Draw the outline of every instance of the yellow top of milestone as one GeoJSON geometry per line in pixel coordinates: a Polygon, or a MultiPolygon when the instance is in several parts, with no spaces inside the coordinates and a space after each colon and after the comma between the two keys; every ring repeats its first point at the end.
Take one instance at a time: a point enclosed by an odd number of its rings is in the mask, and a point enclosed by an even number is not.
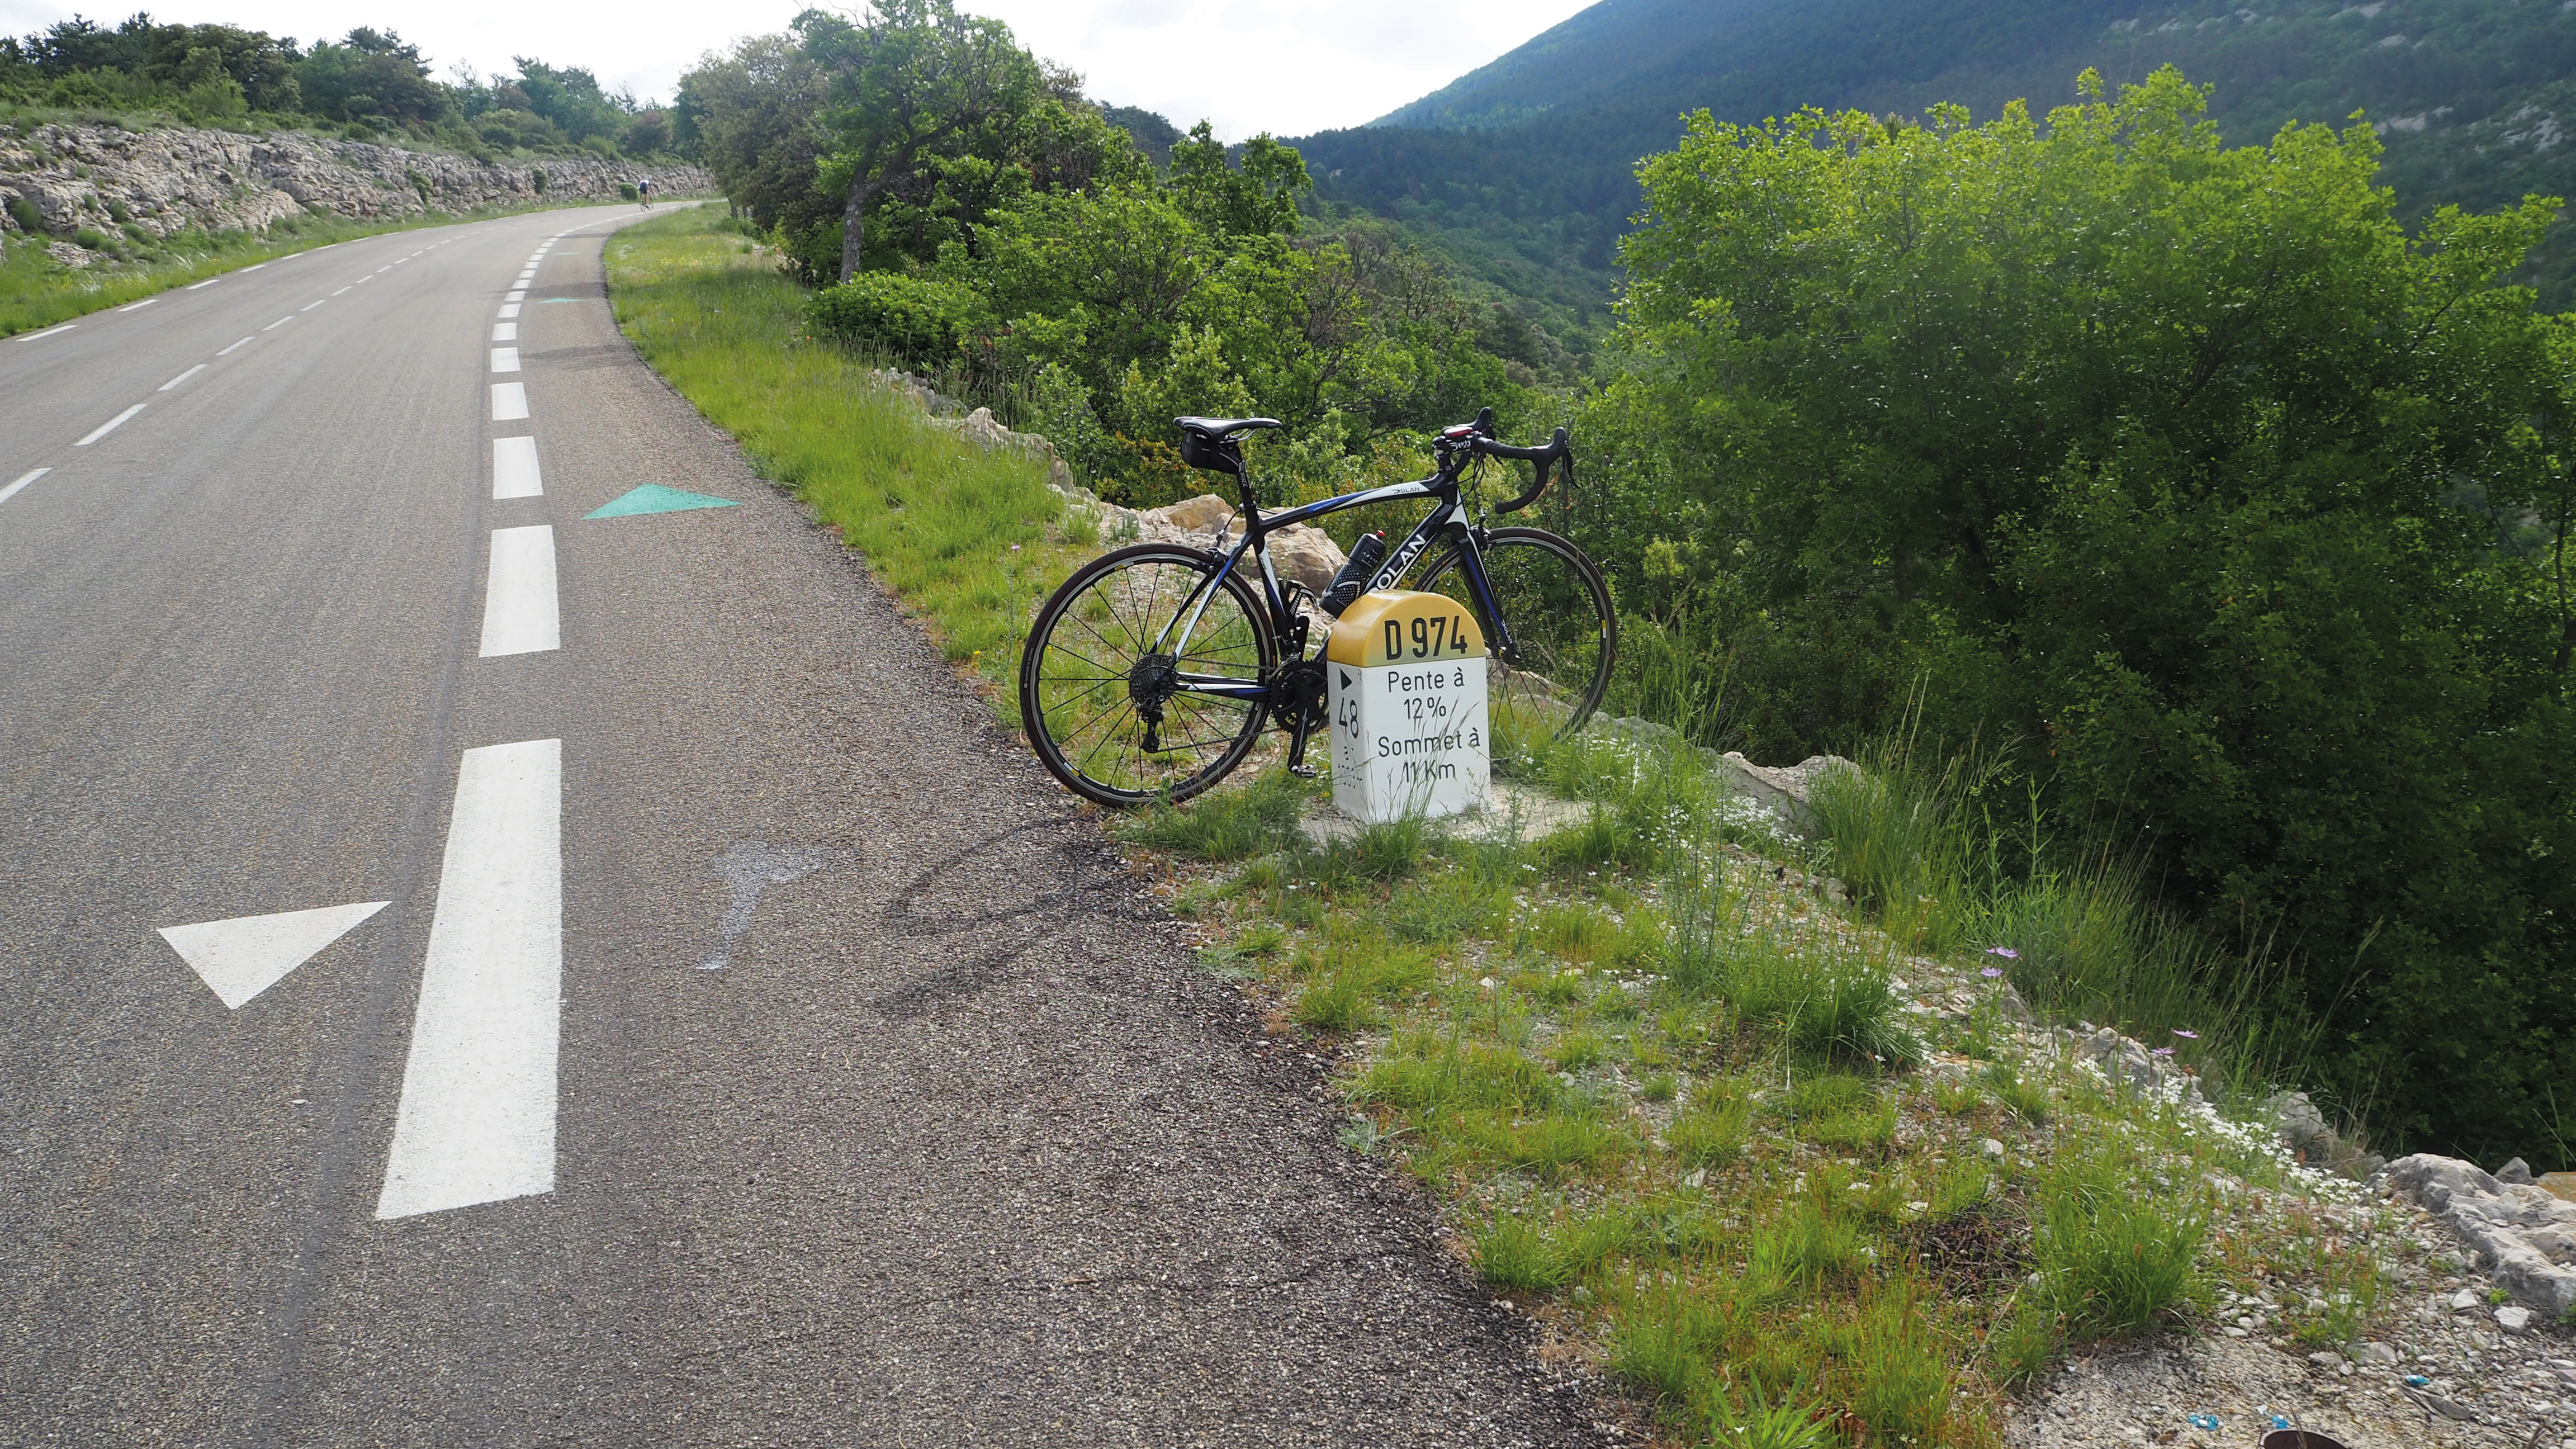
{"type": "Polygon", "coordinates": [[[1342,613],[1331,629],[1326,655],[1333,662],[1359,667],[1438,662],[1485,657],[1487,651],[1479,625],[1464,604],[1438,594],[1390,590],[1365,593],[1342,613]]]}

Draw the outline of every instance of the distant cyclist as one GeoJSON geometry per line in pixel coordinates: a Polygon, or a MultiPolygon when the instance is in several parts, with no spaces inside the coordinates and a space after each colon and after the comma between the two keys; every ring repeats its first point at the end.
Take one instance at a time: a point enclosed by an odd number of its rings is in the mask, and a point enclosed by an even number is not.
{"type": "Polygon", "coordinates": [[[650,209],[652,205],[652,184],[649,178],[639,180],[637,188],[642,209],[650,209]]]}

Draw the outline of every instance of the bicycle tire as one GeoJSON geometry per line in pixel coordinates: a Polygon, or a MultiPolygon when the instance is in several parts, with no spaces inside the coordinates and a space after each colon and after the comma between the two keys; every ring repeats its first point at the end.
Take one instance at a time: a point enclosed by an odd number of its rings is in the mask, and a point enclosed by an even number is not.
{"type": "MultiPolygon", "coordinates": [[[[1546,530],[1514,526],[1490,530],[1479,544],[1488,575],[1515,642],[1515,657],[1495,657],[1490,664],[1488,710],[1494,720],[1497,758],[1510,754],[1503,741],[1539,733],[1550,743],[1582,730],[1605,695],[1617,656],[1617,619],[1606,584],[1594,563],[1571,541],[1546,530]]],[[[1501,634],[1472,595],[1462,563],[1463,545],[1452,542],[1426,568],[1418,588],[1457,599],[1475,614],[1491,649],[1501,634]]]]}
{"type": "MultiPolygon", "coordinates": [[[[1079,568],[1038,610],[1023,650],[1019,687],[1022,727],[1041,763],[1066,787],[1087,800],[1114,807],[1190,799],[1231,773],[1256,746],[1267,719],[1268,703],[1183,692],[1152,700],[1138,673],[1159,631],[1224,559],[1206,552],[1170,544],[1140,544],[1112,551],[1079,568]],[[1176,747],[1161,739],[1161,718],[1173,716],[1184,741],[1176,747]],[[1239,726],[1224,720],[1233,710],[1242,714],[1239,726]]],[[[1192,671],[1260,681],[1273,678],[1279,659],[1270,617],[1238,571],[1227,576],[1207,609],[1186,660],[1192,671]]]]}

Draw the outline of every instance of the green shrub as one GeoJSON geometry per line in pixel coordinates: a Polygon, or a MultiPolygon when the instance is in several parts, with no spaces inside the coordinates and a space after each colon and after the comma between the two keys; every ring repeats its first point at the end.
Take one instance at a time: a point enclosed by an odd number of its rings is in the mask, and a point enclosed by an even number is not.
{"type": "MultiPolygon", "coordinates": [[[[2273,940],[2291,948],[2264,1008],[2318,1019],[2337,1047],[2315,1063],[2350,1104],[2376,1091],[2380,1132],[2491,1160],[2545,1146],[2550,1086],[2576,1079],[2576,999],[2561,984],[2576,893],[2576,710],[2565,699],[2567,612],[2550,550],[2500,546],[2500,521],[2563,518],[2576,502],[2576,327],[2537,313],[2518,279],[2560,210],[2539,194],[2486,216],[2447,208],[2401,223],[2371,127],[2286,126],[2260,146],[2225,146],[2202,90],[2171,69],[2040,116],[1935,107],[1921,125],[1811,112],[1757,125],[1695,119],[1676,147],[1641,166],[1647,218],[1622,245],[1634,284],[1622,326],[1641,367],[1601,390],[1574,425],[1602,466],[1589,530],[1623,600],[1695,590],[1742,605],[1700,658],[1735,656],[1733,696],[1791,701],[1755,757],[1779,761],[1901,730],[1918,680],[1924,739],[1987,740],[2068,826],[2143,857],[2154,892],[2241,959],[2273,940]]],[[[1841,864],[1875,904],[1956,931],[1937,871],[1906,880],[1906,852],[1851,850],[1841,864]]],[[[1930,823],[1887,781],[1873,838],[1836,830],[1838,852],[1930,823]]]]}
{"type": "Polygon", "coordinates": [[[972,294],[944,284],[892,272],[861,272],[848,281],[816,292],[808,304],[807,319],[813,330],[884,354],[908,365],[934,365],[954,358],[969,331],[976,304],[972,294]]]}

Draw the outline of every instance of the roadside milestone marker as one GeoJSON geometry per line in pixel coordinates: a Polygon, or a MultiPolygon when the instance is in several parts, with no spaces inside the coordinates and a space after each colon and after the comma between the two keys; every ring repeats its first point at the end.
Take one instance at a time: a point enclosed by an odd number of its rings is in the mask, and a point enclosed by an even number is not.
{"type": "Polygon", "coordinates": [[[238,1009],[384,907],[386,902],[378,901],[161,928],[159,933],[229,1009],[238,1009]]]}
{"type": "Polygon", "coordinates": [[[1369,824],[1411,816],[1436,818],[1484,808],[1489,798],[1491,746],[1487,702],[1487,651],[1480,627],[1463,604],[1437,594],[1377,590],[1353,602],[1333,625],[1326,654],[1328,696],[1333,732],[1333,799],[1343,814],[1369,824]]]}
{"type": "Polygon", "coordinates": [[[584,516],[588,519],[612,518],[678,511],[736,506],[736,501],[703,495],[649,483],[636,488],[584,516]]]}

